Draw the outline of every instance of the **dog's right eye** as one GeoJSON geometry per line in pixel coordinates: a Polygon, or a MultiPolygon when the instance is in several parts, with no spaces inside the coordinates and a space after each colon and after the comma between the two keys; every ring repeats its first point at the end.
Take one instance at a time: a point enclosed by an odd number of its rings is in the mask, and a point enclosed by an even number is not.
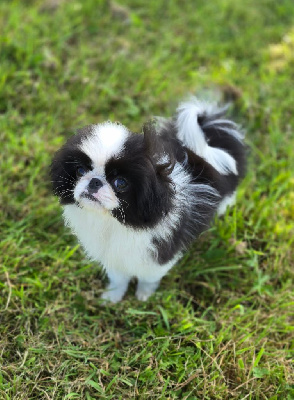
{"type": "Polygon", "coordinates": [[[78,177],[81,177],[85,175],[86,173],[86,169],[82,166],[78,166],[76,170],[76,173],[78,177]]]}
{"type": "Polygon", "coordinates": [[[113,182],[113,184],[117,192],[123,192],[127,190],[128,188],[128,183],[126,179],[121,177],[117,177],[113,182]]]}

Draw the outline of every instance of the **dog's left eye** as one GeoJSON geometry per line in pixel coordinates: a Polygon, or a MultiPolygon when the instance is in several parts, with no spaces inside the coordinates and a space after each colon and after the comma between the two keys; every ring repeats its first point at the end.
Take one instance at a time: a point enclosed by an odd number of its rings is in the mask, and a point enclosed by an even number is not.
{"type": "Polygon", "coordinates": [[[76,170],[76,173],[78,177],[80,177],[86,174],[86,169],[82,166],[78,166],[76,170]]]}
{"type": "Polygon", "coordinates": [[[117,192],[123,192],[128,188],[128,184],[127,180],[121,177],[117,178],[113,181],[113,184],[117,192]]]}

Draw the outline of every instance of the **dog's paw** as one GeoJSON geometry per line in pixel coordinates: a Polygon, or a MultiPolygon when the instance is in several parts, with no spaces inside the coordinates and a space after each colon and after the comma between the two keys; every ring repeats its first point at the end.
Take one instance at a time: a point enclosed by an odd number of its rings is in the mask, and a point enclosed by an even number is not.
{"type": "Polygon", "coordinates": [[[124,293],[120,293],[122,292],[119,290],[105,290],[101,296],[101,299],[105,302],[117,303],[122,300],[124,293]]]}
{"type": "Polygon", "coordinates": [[[153,292],[141,290],[137,290],[136,293],[136,298],[141,301],[147,301],[152,294],[153,292]]]}
{"type": "Polygon", "coordinates": [[[159,281],[155,282],[145,282],[139,281],[138,284],[136,292],[136,296],[138,300],[143,301],[147,301],[152,294],[154,293],[157,288],[159,284],[159,281]]]}

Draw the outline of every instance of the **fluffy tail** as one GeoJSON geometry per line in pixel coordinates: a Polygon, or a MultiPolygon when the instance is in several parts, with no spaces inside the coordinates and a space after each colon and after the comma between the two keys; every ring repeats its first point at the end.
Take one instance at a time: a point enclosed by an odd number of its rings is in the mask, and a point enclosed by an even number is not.
{"type": "Polygon", "coordinates": [[[185,146],[204,159],[209,163],[220,173],[224,175],[234,174],[239,175],[237,168],[237,157],[233,156],[234,152],[234,148],[238,148],[243,147],[242,142],[243,136],[240,132],[238,126],[232,121],[225,118],[224,115],[226,108],[221,109],[212,104],[199,101],[195,98],[191,98],[189,101],[181,103],[177,110],[177,117],[176,122],[178,138],[183,142],[185,146]]]}

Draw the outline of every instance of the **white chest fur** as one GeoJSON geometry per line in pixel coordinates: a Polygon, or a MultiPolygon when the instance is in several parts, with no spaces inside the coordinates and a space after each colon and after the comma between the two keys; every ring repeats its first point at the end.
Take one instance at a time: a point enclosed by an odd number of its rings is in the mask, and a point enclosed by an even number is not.
{"type": "Polygon", "coordinates": [[[166,265],[160,265],[153,259],[152,252],[156,250],[153,248],[151,231],[145,230],[135,230],[125,226],[120,223],[106,211],[101,210],[95,212],[80,208],[75,205],[66,205],[64,208],[64,217],[66,225],[70,227],[79,240],[87,254],[91,259],[101,263],[107,272],[117,272],[130,277],[135,276],[142,280],[151,281],[161,279],[174,264],[178,258],[177,257],[166,265]]]}

